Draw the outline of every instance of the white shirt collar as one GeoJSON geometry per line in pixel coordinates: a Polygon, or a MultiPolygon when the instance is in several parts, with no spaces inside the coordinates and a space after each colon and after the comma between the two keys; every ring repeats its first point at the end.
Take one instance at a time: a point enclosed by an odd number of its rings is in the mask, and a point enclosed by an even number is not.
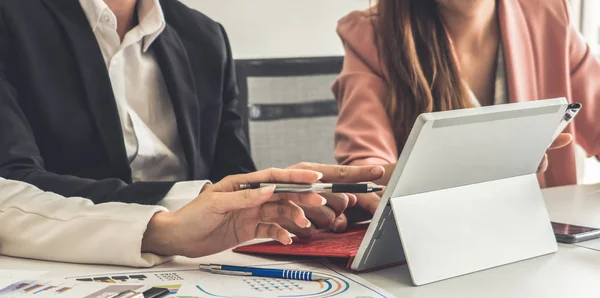
{"type": "MultiPolygon", "coordinates": [[[[152,44],[156,39],[164,30],[166,26],[166,21],[159,0],[138,0],[138,6],[137,8],[139,24],[138,25],[144,34],[143,43],[143,52],[147,51],[152,44]]],[[[95,31],[99,25],[101,16],[106,12],[115,16],[103,0],[79,0],[83,10],[93,31],[95,31]]]]}

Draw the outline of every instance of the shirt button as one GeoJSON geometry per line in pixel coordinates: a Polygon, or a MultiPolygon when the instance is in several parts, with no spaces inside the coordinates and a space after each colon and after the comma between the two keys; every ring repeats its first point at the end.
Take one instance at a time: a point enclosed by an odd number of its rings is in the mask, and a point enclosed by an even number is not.
{"type": "Polygon", "coordinates": [[[105,23],[111,22],[110,21],[110,17],[107,15],[105,15],[103,19],[105,23]]]}

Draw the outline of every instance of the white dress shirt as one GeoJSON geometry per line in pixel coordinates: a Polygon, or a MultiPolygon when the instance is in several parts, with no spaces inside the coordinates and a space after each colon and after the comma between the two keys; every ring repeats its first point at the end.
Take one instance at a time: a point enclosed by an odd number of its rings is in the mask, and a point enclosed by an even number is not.
{"type": "MultiPolygon", "coordinates": [[[[103,0],[80,0],[81,6],[89,22],[97,40],[107,67],[118,110],[126,150],[132,172],[132,181],[180,181],[189,179],[187,172],[187,163],[184,155],[173,108],[163,75],[150,46],[165,29],[166,24],[159,0],[138,0],[138,25],[128,32],[122,41],[117,32],[117,18],[103,0]]],[[[159,204],[173,210],[178,209],[197,196],[207,181],[178,182],[159,204]]]]}
{"type": "Polygon", "coordinates": [[[167,211],[163,206],[147,206],[114,202],[94,205],[92,201],[81,198],[66,198],[53,193],[42,191],[31,185],[18,181],[0,179],[0,254],[11,256],[67,262],[148,267],[165,262],[171,258],[148,253],[141,253],[141,243],[149,221],[156,212],[167,211]]]}

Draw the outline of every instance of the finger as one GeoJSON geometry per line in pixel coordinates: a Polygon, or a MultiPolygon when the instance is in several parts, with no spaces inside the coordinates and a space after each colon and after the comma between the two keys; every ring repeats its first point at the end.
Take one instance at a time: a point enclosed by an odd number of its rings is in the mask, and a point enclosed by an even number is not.
{"type": "Polygon", "coordinates": [[[357,194],[357,205],[361,208],[367,210],[370,214],[374,214],[381,200],[380,196],[378,194],[374,193],[366,193],[364,194],[357,194]]]}
{"type": "Polygon", "coordinates": [[[307,228],[301,228],[290,220],[284,220],[278,223],[286,230],[300,238],[310,238],[315,233],[317,228],[314,224],[307,228]]]}
{"type": "Polygon", "coordinates": [[[215,185],[218,191],[234,191],[239,190],[240,184],[263,182],[267,183],[269,182],[292,183],[305,184],[317,182],[322,177],[321,173],[306,169],[278,169],[272,168],[270,169],[264,170],[251,173],[229,176],[225,178],[215,185]]]}
{"type": "Polygon", "coordinates": [[[568,145],[572,140],[573,138],[571,134],[567,133],[561,133],[552,143],[549,148],[549,150],[553,150],[561,148],[568,145]]]}
{"type": "Polygon", "coordinates": [[[548,166],[548,159],[547,154],[545,154],[541,162],[538,167],[537,172],[538,173],[542,173],[546,171],[548,166]]]}
{"type": "Polygon", "coordinates": [[[303,228],[307,228],[311,226],[311,222],[307,219],[304,212],[302,208],[290,201],[286,200],[282,200],[277,202],[271,202],[263,204],[260,208],[260,220],[263,222],[279,222],[285,219],[291,220],[294,223],[299,227],[303,228]]]}
{"type": "Polygon", "coordinates": [[[308,206],[302,206],[306,216],[316,227],[320,229],[324,229],[329,228],[337,216],[333,210],[327,206],[316,207],[308,206]]]}
{"type": "Polygon", "coordinates": [[[346,208],[350,208],[355,206],[357,202],[357,198],[355,194],[345,194],[347,195],[349,200],[348,205],[348,207],[346,208]]]}
{"type": "Polygon", "coordinates": [[[336,233],[340,233],[344,232],[347,228],[348,222],[347,217],[343,214],[342,214],[336,218],[330,228],[331,228],[332,231],[336,233]]]}
{"type": "Polygon", "coordinates": [[[323,196],[327,201],[327,206],[329,206],[334,211],[336,216],[338,216],[343,213],[346,208],[347,208],[349,203],[349,199],[347,195],[342,193],[326,193],[328,194],[323,194],[323,196]]]}
{"type": "Polygon", "coordinates": [[[280,200],[288,200],[299,204],[318,207],[326,204],[327,200],[320,195],[316,193],[312,192],[306,193],[277,193],[270,199],[271,201],[280,200]]]}
{"type": "Polygon", "coordinates": [[[212,200],[212,204],[210,205],[215,212],[220,213],[224,213],[237,210],[257,207],[266,202],[274,195],[275,185],[263,187],[264,188],[230,192],[212,192],[209,199],[212,200]]]}
{"type": "Polygon", "coordinates": [[[351,166],[327,165],[312,163],[301,163],[290,167],[296,169],[306,169],[322,173],[323,175],[322,181],[333,183],[357,183],[361,181],[371,181],[379,179],[383,176],[385,171],[382,166],[351,166]]]}
{"type": "Polygon", "coordinates": [[[259,223],[256,229],[256,238],[269,238],[277,241],[285,245],[288,245],[292,243],[292,240],[287,230],[286,230],[279,225],[274,223],[259,223]]]}

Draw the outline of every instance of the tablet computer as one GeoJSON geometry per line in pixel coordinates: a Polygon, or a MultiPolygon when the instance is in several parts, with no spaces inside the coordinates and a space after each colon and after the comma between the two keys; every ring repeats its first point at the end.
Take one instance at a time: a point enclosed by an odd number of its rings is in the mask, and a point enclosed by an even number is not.
{"type": "Polygon", "coordinates": [[[365,270],[403,261],[407,261],[414,284],[420,285],[553,252],[557,247],[536,176],[537,169],[568,106],[566,98],[559,98],[476,108],[421,114],[417,119],[401,153],[390,181],[351,266],[352,270],[365,270]]]}

